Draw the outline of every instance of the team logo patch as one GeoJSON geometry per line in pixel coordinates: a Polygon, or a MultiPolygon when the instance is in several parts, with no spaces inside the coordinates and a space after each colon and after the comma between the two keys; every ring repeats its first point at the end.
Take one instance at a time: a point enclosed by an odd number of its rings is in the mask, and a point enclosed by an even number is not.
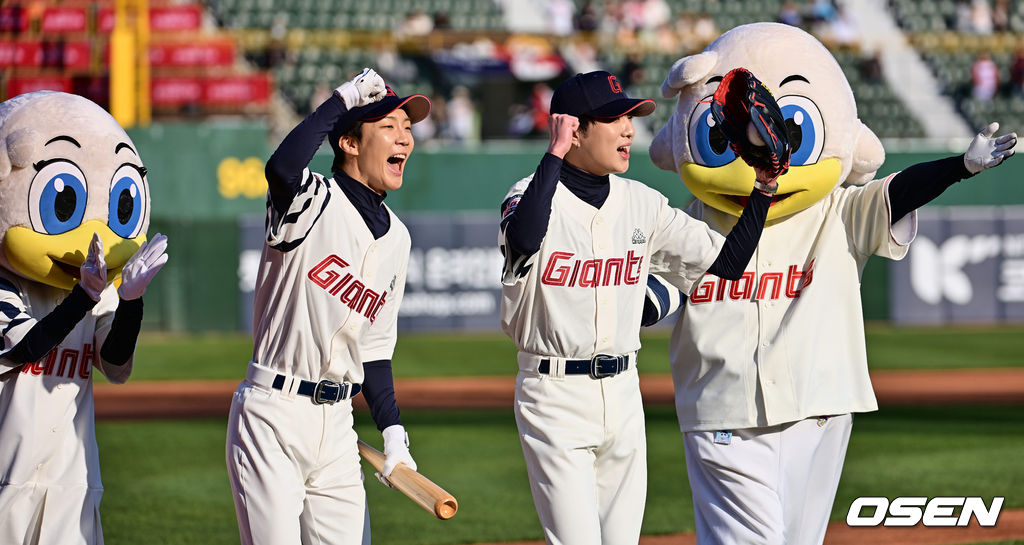
{"type": "Polygon", "coordinates": [[[632,235],[632,243],[636,245],[645,244],[647,240],[643,232],[639,228],[635,228],[632,235]]]}
{"type": "Polygon", "coordinates": [[[516,195],[509,200],[502,211],[502,220],[503,220],[513,213],[517,207],[521,199],[522,195],[516,195]]]}

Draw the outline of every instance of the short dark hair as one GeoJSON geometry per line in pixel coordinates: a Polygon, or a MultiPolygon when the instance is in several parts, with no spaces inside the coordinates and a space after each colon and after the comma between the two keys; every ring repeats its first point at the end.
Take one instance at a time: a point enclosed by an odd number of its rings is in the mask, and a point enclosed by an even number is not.
{"type": "Polygon", "coordinates": [[[331,142],[332,146],[335,150],[335,155],[332,166],[332,170],[339,170],[342,166],[344,152],[340,148],[339,142],[341,138],[352,137],[358,140],[361,140],[363,132],[362,130],[364,122],[360,120],[353,123],[337,136],[335,140],[331,142]]]}
{"type": "Polygon", "coordinates": [[[597,122],[596,118],[589,116],[579,116],[579,122],[578,131],[582,134],[586,134],[586,133],[590,126],[597,122]]]}

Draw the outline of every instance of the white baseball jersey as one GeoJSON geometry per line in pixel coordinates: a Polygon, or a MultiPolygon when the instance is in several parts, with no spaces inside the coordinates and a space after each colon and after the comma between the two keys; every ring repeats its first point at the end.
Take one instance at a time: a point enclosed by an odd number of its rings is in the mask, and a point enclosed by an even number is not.
{"type": "Polygon", "coordinates": [[[133,363],[131,359],[123,366],[106,365],[100,361],[99,352],[111,326],[118,299],[115,287],[108,286],[101,299],[64,339],[40,361],[19,366],[3,358],[27,333],[37,321],[48,314],[68,295],[68,291],[29,281],[0,269],[0,330],[3,334],[0,359],[0,492],[0,543],[69,544],[103,544],[98,509],[103,490],[94,427],[92,368],[100,369],[112,383],[122,383],[130,376],[133,363]]]}
{"type": "MultiPolygon", "coordinates": [[[[330,380],[362,383],[364,362],[391,359],[396,341],[398,309],[402,299],[411,244],[406,226],[387,208],[391,224],[386,234],[375,240],[359,212],[336,181],[304,169],[301,186],[283,216],[268,202],[266,241],[258,274],[254,306],[254,354],[249,377],[254,367],[308,381],[330,380]]],[[[369,543],[369,526],[350,397],[331,405],[317,405],[288,386],[281,391],[246,379],[235,393],[229,414],[226,459],[243,544],[322,543],[369,543]]]]}
{"type": "MultiPolygon", "coordinates": [[[[640,348],[639,331],[649,270],[659,272],[687,294],[717,257],[725,238],[680,211],[669,207],[666,198],[642,183],[610,175],[608,196],[599,210],[581,200],[560,183],[555,187],[547,230],[537,254],[521,257],[512,256],[501,233],[498,240],[508,256],[503,273],[502,326],[520,351],[514,410],[536,508],[548,543],[555,545],[615,545],[638,542],[645,503],[647,485],[645,427],[634,352],[640,348]],[[598,354],[629,355],[629,368],[625,372],[598,380],[586,375],[564,375],[564,359],[589,359],[598,354]],[[542,376],[537,370],[541,359],[549,359],[550,371],[542,376]]],[[[513,185],[506,202],[514,203],[532,181],[532,175],[513,185]]]]}
{"type": "MultiPolygon", "coordinates": [[[[665,196],[639,182],[609,175],[609,195],[601,208],[597,209],[576,197],[559,183],[552,199],[550,221],[540,249],[536,254],[515,260],[506,259],[503,275],[502,326],[520,351],[538,355],[588,359],[596,354],[626,354],[640,349],[639,326],[643,308],[648,271],[657,273],[687,294],[715,260],[724,242],[725,237],[669,205],[665,196]]],[[[506,199],[523,194],[533,175],[513,185],[506,199]]],[[[505,246],[504,233],[500,233],[499,244],[505,246]]]]}
{"type": "Polygon", "coordinates": [[[362,362],[391,359],[397,336],[397,316],[404,289],[411,242],[406,226],[389,209],[390,229],[378,239],[374,239],[357,210],[333,180],[307,170],[303,174],[303,185],[284,216],[279,216],[268,204],[267,241],[264,247],[255,291],[254,310],[254,361],[288,375],[315,381],[326,378],[361,384],[363,377],[362,362]]]}
{"type": "MultiPolygon", "coordinates": [[[[876,410],[877,406],[868,375],[860,294],[860,273],[871,254],[901,260],[916,233],[916,211],[891,226],[887,187],[890,177],[859,187],[840,187],[805,210],[767,225],[754,255],[740,281],[728,281],[709,275],[694,289],[672,334],[671,357],[678,415],[682,431],[727,430],[776,425],[815,416],[876,410]]],[[[697,201],[687,211],[719,232],[727,232],[737,219],[697,201]]]]}

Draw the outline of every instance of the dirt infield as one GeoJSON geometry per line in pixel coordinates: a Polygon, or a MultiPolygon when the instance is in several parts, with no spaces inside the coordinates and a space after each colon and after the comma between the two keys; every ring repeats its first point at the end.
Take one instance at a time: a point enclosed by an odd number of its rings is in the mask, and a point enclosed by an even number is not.
{"type": "MultiPolygon", "coordinates": [[[[850,528],[843,522],[831,522],[823,545],[952,545],[980,543],[1019,539],[1024,535],[1024,510],[1004,510],[1000,515],[997,526],[992,528],[983,528],[974,524],[964,528],[924,528],[919,526],[904,528],[850,528]]],[[[642,536],[639,545],[695,545],[697,541],[693,533],[662,536],[642,536]]],[[[477,544],[480,545],[544,545],[539,541],[524,542],[477,544]]]]}
{"type": "MultiPolygon", "coordinates": [[[[923,371],[878,371],[870,375],[880,405],[972,404],[1024,404],[1024,369],[982,369],[977,370],[923,371]]],[[[97,419],[211,417],[226,416],[232,394],[239,383],[235,381],[175,381],[171,382],[142,382],[119,385],[95,384],[95,410],[97,419]]],[[[505,377],[405,379],[395,381],[396,395],[402,409],[511,408],[513,399],[514,377],[505,377]]],[[[641,375],[641,388],[647,405],[671,405],[673,401],[673,387],[670,375],[641,375]]],[[[360,395],[356,400],[357,406],[365,406],[360,395]]]]}

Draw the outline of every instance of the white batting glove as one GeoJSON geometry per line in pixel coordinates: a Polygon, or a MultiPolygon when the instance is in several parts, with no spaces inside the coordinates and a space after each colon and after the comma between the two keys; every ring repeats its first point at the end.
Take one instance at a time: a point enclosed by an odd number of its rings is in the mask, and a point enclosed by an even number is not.
{"type": "Polygon", "coordinates": [[[133,300],[142,297],[149,283],[159,270],[165,265],[169,257],[166,253],[167,236],[157,233],[153,238],[144,242],[136,252],[128,260],[122,269],[122,281],[118,290],[119,298],[126,300],[133,300]]]}
{"type": "Polygon", "coordinates": [[[334,92],[344,103],[347,109],[364,106],[380,100],[385,96],[386,91],[384,79],[370,68],[364,68],[362,72],[349,81],[336,88],[334,92]]]}
{"type": "Polygon", "coordinates": [[[105,261],[102,241],[97,233],[95,233],[91,241],[86,259],[80,267],[80,280],[79,284],[92,300],[99,301],[100,295],[107,285],[107,270],[105,261]]]}
{"type": "Polygon", "coordinates": [[[408,435],[402,425],[392,425],[383,430],[385,461],[380,472],[374,474],[384,485],[394,488],[388,479],[398,464],[403,463],[411,469],[416,470],[417,466],[410,453],[408,447],[409,446],[408,435]]]}
{"type": "Polygon", "coordinates": [[[965,167],[973,174],[997,166],[1015,153],[1014,147],[1017,141],[1017,133],[1011,133],[994,138],[993,137],[999,126],[998,122],[992,122],[980,133],[975,136],[965,153],[964,160],[965,167]]]}

